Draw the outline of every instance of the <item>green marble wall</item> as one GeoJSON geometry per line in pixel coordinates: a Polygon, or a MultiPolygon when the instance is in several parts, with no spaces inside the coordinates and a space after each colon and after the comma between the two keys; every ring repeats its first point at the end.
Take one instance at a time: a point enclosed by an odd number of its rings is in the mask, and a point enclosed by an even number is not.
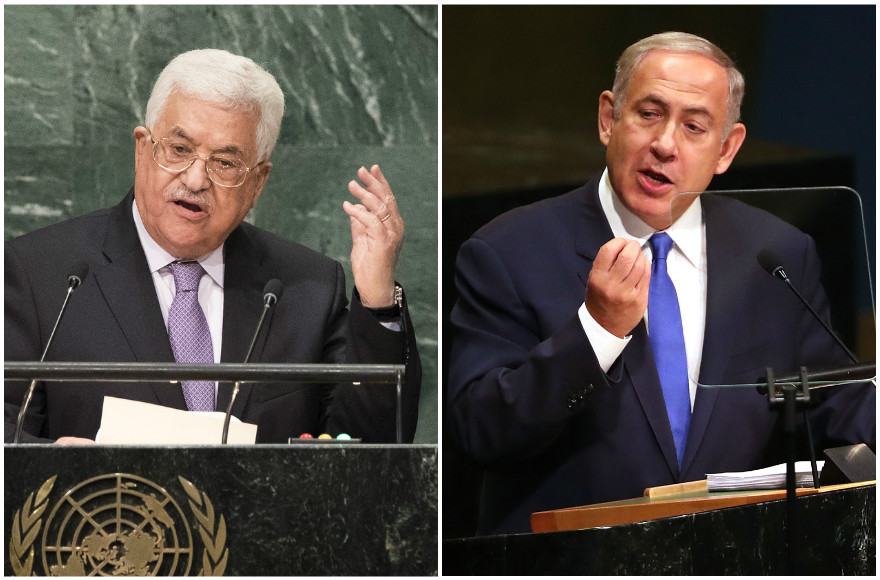
{"type": "Polygon", "coordinates": [[[407,230],[397,276],[407,290],[424,368],[421,409],[416,443],[437,443],[437,113],[438,7],[434,6],[5,6],[5,110],[4,239],[118,202],[134,182],[132,129],[141,123],[153,81],[168,61],[181,52],[198,48],[220,48],[252,58],[276,76],[285,94],[286,108],[279,140],[272,157],[273,174],[248,221],[325,253],[346,266],[351,289],[349,224],[341,203],[350,197],[346,186],[361,165],[380,164],[395,193],[407,230]]]}

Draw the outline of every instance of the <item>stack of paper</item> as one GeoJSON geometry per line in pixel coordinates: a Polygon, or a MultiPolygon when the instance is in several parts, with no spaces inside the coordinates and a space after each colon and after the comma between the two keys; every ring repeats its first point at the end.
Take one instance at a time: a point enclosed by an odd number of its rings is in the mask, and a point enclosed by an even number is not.
{"type": "MultiPolygon", "coordinates": [[[[112,397],[105,397],[101,425],[95,441],[100,444],[193,445],[219,445],[221,441],[225,412],[193,412],[112,397]]],[[[242,422],[232,416],[228,436],[228,444],[254,444],[258,426],[242,422]]]]}
{"type": "MultiPolygon", "coordinates": [[[[708,491],[724,491],[770,489],[782,489],[786,487],[786,463],[751,471],[707,474],[707,483],[708,491]]],[[[810,487],[814,486],[811,462],[807,461],[795,462],[795,478],[797,487],[810,487]]],[[[824,461],[817,461],[817,468],[820,473],[824,465],[824,461]]]]}

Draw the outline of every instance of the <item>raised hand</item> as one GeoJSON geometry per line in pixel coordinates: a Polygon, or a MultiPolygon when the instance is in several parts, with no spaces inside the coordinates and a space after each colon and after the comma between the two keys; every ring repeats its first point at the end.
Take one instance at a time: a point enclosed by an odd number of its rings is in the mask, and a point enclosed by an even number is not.
{"type": "Polygon", "coordinates": [[[612,334],[620,338],[626,337],[643,317],[647,308],[651,271],[651,265],[642,253],[638,242],[621,238],[614,238],[602,246],[597,255],[590,273],[585,293],[585,303],[588,311],[595,321],[612,334]]]}
{"type": "Polygon", "coordinates": [[[347,201],[343,202],[343,208],[350,218],[352,241],[351,259],[354,282],[364,306],[375,308],[389,306],[394,303],[394,271],[400,253],[404,232],[404,225],[391,189],[378,165],[373,165],[369,171],[362,166],[358,171],[359,184],[355,179],[348,184],[349,192],[360,200],[361,204],[353,204],[347,201]]]}

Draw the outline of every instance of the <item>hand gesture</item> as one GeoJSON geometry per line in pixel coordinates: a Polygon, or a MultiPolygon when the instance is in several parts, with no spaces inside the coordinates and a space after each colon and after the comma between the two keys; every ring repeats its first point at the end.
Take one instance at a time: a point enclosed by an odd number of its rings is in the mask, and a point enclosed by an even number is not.
{"type": "Polygon", "coordinates": [[[350,218],[352,241],[351,259],[354,282],[364,306],[375,308],[389,306],[394,303],[394,271],[400,252],[404,231],[404,225],[393,194],[378,165],[373,165],[369,171],[362,166],[357,172],[362,185],[353,179],[348,185],[349,192],[360,200],[362,204],[343,203],[343,208],[350,218]]]}
{"type": "Polygon", "coordinates": [[[595,321],[612,334],[620,338],[627,336],[643,317],[647,308],[651,271],[651,265],[642,253],[638,242],[621,238],[614,238],[602,246],[598,252],[588,279],[585,295],[585,302],[587,309],[595,321]]]}

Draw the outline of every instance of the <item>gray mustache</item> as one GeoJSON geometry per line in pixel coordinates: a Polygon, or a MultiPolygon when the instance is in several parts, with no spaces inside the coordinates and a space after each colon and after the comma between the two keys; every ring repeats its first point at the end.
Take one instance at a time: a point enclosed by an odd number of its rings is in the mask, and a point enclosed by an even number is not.
{"type": "Polygon", "coordinates": [[[206,212],[210,214],[213,208],[206,195],[192,191],[185,187],[181,187],[164,193],[164,199],[169,202],[182,201],[200,206],[206,212]]]}

